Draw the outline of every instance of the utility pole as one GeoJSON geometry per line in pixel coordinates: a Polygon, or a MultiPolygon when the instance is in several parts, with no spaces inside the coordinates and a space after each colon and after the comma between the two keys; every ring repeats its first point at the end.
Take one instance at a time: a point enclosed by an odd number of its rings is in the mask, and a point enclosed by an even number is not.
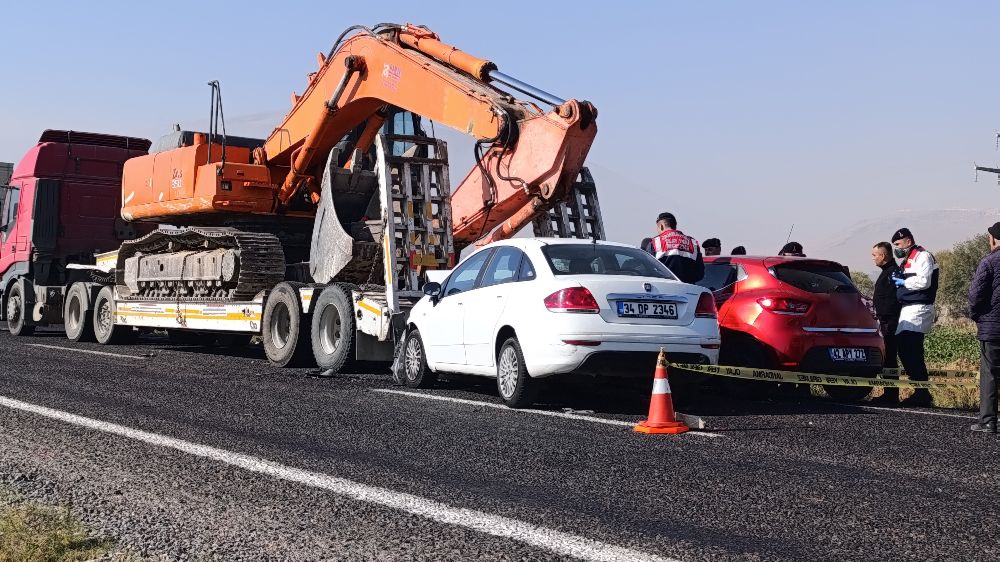
{"type": "MultiPolygon", "coordinates": [[[[988,167],[984,166],[980,166],[976,164],[975,166],[976,174],[976,180],[978,180],[978,172],[982,171],[985,172],[996,174],[998,175],[998,184],[1000,184],[1000,168],[988,167]]],[[[1000,133],[997,133],[996,138],[997,148],[1000,148],[1000,133]]]]}

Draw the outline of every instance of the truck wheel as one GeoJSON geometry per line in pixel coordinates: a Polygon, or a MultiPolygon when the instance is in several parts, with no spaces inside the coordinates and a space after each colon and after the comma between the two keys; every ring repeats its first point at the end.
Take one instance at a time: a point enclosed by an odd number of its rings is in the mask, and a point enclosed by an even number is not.
{"type": "Polygon", "coordinates": [[[523,408],[531,406],[537,398],[539,387],[539,381],[532,379],[527,371],[522,351],[516,337],[510,337],[503,345],[497,358],[497,385],[500,396],[507,405],[512,408],[523,408]]]}
{"type": "Polygon", "coordinates": [[[337,373],[350,364],[354,358],[355,348],[353,307],[345,291],[338,285],[330,285],[321,291],[312,314],[311,333],[311,345],[313,354],[319,367],[337,373]]]}
{"type": "Polygon", "coordinates": [[[11,286],[9,294],[7,298],[7,310],[8,328],[10,333],[15,336],[28,336],[33,334],[35,327],[27,324],[27,312],[25,299],[20,285],[16,283],[11,286]]]}
{"type": "Polygon", "coordinates": [[[93,341],[94,337],[93,328],[92,312],[89,305],[89,297],[90,293],[86,285],[81,283],[75,283],[71,287],[67,295],[64,307],[64,327],[67,338],[73,342],[88,341],[93,341]]]}
{"type": "Polygon", "coordinates": [[[427,365],[425,349],[419,331],[415,329],[407,337],[403,352],[405,382],[406,386],[413,388],[428,388],[434,385],[437,380],[437,373],[431,371],[427,365]]]}
{"type": "Polygon", "coordinates": [[[132,326],[114,325],[115,306],[112,286],[105,286],[99,292],[94,304],[92,315],[93,332],[97,343],[104,345],[129,343],[135,339],[136,334],[132,326]]]}
{"type": "Polygon", "coordinates": [[[302,366],[308,361],[309,349],[309,328],[310,324],[308,316],[302,313],[297,291],[287,283],[279,283],[268,297],[264,308],[262,338],[266,355],[273,364],[280,367],[302,366]]]}

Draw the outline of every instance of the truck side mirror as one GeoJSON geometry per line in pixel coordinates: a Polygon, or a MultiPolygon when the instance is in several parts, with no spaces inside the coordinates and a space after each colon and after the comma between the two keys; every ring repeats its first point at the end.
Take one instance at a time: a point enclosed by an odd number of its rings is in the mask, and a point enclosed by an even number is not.
{"type": "Polygon", "coordinates": [[[439,299],[441,293],[442,287],[440,283],[434,282],[428,282],[423,286],[423,290],[424,294],[430,297],[432,302],[436,305],[439,299]]]}

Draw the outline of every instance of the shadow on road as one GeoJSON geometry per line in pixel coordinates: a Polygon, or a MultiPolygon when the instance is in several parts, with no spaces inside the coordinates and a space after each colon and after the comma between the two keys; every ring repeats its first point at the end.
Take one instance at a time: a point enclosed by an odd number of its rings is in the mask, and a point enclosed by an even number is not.
{"type": "MultiPolygon", "coordinates": [[[[841,416],[845,415],[870,416],[878,412],[835,403],[826,398],[809,395],[807,389],[784,390],[767,383],[755,383],[754,388],[742,388],[716,380],[690,379],[681,374],[671,377],[672,394],[676,411],[707,418],[721,418],[787,416],[841,416]]],[[[647,414],[652,383],[651,378],[598,378],[566,375],[540,380],[543,386],[536,408],[549,410],[639,417],[647,414]]],[[[176,353],[267,361],[261,345],[228,346],[175,343],[162,334],[144,334],[137,340],[137,346],[176,353]]],[[[494,379],[484,377],[442,374],[434,390],[456,396],[500,404],[494,379]]],[[[388,366],[380,363],[355,363],[343,372],[331,376],[316,368],[287,370],[291,379],[306,377],[318,379],[339,378],[390,383],[388,366]]],[[[49,340],[63,339],[65,334],[57,330],[37,330],[33,338],[49,340]]],[[[747,430],[764,431],[766,427],[755,427],[747,430]]]]}
{"type": "MultiPolygon", "coordinates": [[[[826,398],[804,395],[792,396],[775,394],[756,398],[733,396],[731,392],[708,385],[674,383],[672,393],[676,410],[696,416],[715,417],[830,415],[874,415],[872,412],[834,403],[826,398]]],[[[616,415],[643,416],[648,412],[651,387],[651,381],[636,379],[600,379],[576,377],[563,377],[544,381],[545,385],[535,408],[559,411],[616,415]]],[[[499,402],[495,380],[486,378],[456,375],[443,375],[435,389],[476,395],[485,401],[499,402]]],[[[768,428],[759,427],[752,430],[761,431],[768,428]]]]}

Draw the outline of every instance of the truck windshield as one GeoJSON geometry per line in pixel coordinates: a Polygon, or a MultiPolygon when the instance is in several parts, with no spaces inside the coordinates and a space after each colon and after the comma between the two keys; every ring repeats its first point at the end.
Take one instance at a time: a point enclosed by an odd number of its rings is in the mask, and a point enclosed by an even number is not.
{"type": "Polygon", "coordinates": [[[635,248],[597,244],[557,244],[544,246],[542,250],[553,273],[558,276],[565,275],[619,275],[652,277],[675,280],[676,278],[669,269],[648,253],[635,248]]]}
{"type": "Polygon", "coordinates": [[[16,221],[20,195],[20,191],[17,187],[9,186],[5,186],[0,192],[0,223],[0,231],[5,235],[11,231],[16,221]]]}

